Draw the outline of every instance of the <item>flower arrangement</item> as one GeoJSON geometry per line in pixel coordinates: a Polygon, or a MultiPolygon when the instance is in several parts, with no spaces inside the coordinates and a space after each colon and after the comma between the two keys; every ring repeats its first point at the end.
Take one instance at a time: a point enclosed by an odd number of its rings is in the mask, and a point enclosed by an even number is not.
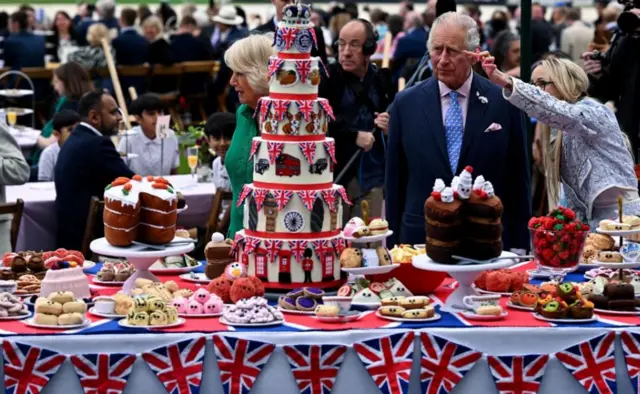
{"type": "Polygon", "coordinates": [[[208,164],[212,161],[213,157],[209,149],[209,145],[207,139],[204,129],[205,122],[189,126],[185,129],[181,129],[179,125],[174,125],[174,129],[181,149],[195,146],[198,147],[198,159],[200,164],[208,164]]]}

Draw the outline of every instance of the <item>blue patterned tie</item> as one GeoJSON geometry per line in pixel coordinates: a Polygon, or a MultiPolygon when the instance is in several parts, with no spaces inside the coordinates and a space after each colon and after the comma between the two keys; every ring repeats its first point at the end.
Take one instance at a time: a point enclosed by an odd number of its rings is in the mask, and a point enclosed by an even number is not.
{"type": "Polygon", "coordinates": [[[463,117],[461,108],[458,99],[459,92],[455,91],[450,91],[449,94],[451,100],[450,105],[445,116],[445,124],[446,134],[447,150],[452,173],[456,173],[458,163],[462,144],[463,130],[463,117]]]}

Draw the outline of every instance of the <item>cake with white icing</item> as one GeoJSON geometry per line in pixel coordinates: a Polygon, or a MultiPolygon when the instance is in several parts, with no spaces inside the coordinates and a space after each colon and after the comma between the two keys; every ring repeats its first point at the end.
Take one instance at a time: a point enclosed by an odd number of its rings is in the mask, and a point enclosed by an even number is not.
{"type": "Polygon", "coordinates": [[[177,216],[177,195],[172,185],[165,178],[135,175],[132,179],[120,176],[105,188],[104,197],[105,206],[103,216],[105,237],[112,246],[130,246],[134,240],[150,244],[167,244],[175,237],[177,216]]]}
{"type": "Polygon", "coordinates": [[[260,137],[253,138],[249,160],[253,160],[253,183],[245,186],[238,200],[238,205],[244,204],[244,230],[235,234],[234,247],[235,259],[247,265],[248,275],[258,277],[269,289],[287,289],[300,287],[309,278],[314,287],[338,287],[340,283],[340,265],[338,257],[346,245],[342,235],[342,203],[348,201],[343,187],[332,184],[335,161],[335,140],[326,137],[327,123],[333,116],[328,100],[318,98],[318,86],[321,78],[322,64],[319,58],[311,57],[310,52],[315,42],[313,24],[309,22],[311,10],[308,5],[292,4],[285,7],[283,20],[278,24],[274,42],[278,54],[269,59],[269,73],[270,95],[260,100],[256,113],[262,131],[260,137]]]}

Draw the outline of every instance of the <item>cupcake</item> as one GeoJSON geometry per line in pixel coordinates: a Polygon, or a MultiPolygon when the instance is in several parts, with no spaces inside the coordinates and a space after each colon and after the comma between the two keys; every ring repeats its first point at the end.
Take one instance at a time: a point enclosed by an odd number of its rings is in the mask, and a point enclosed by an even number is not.
{"type": "Polygon", "coordinates": [[[326,293],[322,290],[317,288],[309,287],[305,287],[303,290],[304,296],[307,297],[318,300],[318,299],[322,299],[322,298],[325,294],[326,293]]]}
{"type": "Polygon", "coordinates": [[[561,319],[567,317],[569,310],[564,302],[556,300],[548,301],[545,306],[541,309],[539,313],[543,316],[550,319],[561,319]]]}
{"type": "Polygon", "coordinates": [[[591,302],[583,298],[577,299],[574,303],[570,305],[570,312],[571,316],[575,319],[589,319],[593,316],[594,310],[594,303],[591,302]]]}
{"type": "Polygon", "coordinates": [[[301,311],[314,311],[317,305],[317,301],[315,299],[308,297],[300,297],[296,299],[296,309],[300,310],[301,311]]]}
{"type": "Polygon", "coordinates": [[[11,264],[11,271],[15,273],[19,273],[26,272],[27,270],[27,263],[23,256],[17,255],[13,260],[11,264]]]}
{"type": "Polygon", "coordinates": [[[32,255],[27,263],[27,267],[31,272],[35,273],[40,272],[45,270],[44,260],[42,259],[42,255],[40,254],[36,254],[32,255]]]}
{"type": "Polygon", "coordinates": [[[220,233],[214,233],[211,238],[211,241],[205,246],[205,255],[207,262],[205,269],[205,274],[209,279],[213,279],[223,274],[227,265],[235,261],[231,255],[232,249],[232,240],[225,240],[223,235],[220,233]]]}

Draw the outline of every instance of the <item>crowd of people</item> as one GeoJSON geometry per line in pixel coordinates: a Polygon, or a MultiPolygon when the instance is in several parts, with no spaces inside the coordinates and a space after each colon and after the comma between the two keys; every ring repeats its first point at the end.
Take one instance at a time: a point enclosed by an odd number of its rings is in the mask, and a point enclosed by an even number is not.
{"type": "MultiPolygon", "coordinates": [[[[534,3],[532,10],[532,42],[534,63],[531,81],[521,81],[519,7],[496,10],[484,24],[478,6],[469,6],[457,13],[453,0],[430,0],[421,14],[411,2],[403,2],[396,16],[375,8],[360,12],[354,3],[313,11],[317,42],[312,52],[327,64],[318,95],[328,99],[337,118],[329,124],[328,134],[336,140],[336,182],[345,186],[353,207],[344,209],[344,220],[359,214],[360,201],[367,200],[373,217],[385,214],[394,233],[391,243],[424,243],[425,235],[423,206],[437,177],[449,181],[468,164],[491,182],[504,204],[504,248],[525,252],[529,247],[527,224],[534,210],[565,204],[575,210],[582,220],[592,223],[615,215],[617,196],[623,196],[627,213],[640,213],[640,200],[634,167],[640,122],[636,84],[640,70],[640,9],[597,2],[598,20],[583,21],[580,10],[563,3],[551,10],[534,3]],[[387,35],[391,36],[389,69],[375,65],[385,55],[387,35]],[[399,81],[407,82],[405,90],[398,92],[399,81]],[[527,121],[536,128],[530,138],[527,121]]],[[[166,2],[154,13],[145,6],[122,9],[117,18],[112,0],[100,0],[95,8],[82,3],[73,19],[61,10],[52,20],[52,47],[32,31],[38,27],[32,7],[24,6],[10,16],[4,30],[0,18],[5,66],[15,68],[44,65],[46,55],[62,63],[54,70],[53,87],[57,97],[48,123],[43,126],[36,151],[26,160],[6,130],[0,129],[0,161],[0,203],[4,198],[2,186],[27,182],[29,165],[39,180],[56,182],[59,246],[76,250],[81,242],[91,196],[101,196],[104,186],[118,176],[174,174],[179,164],[179,146],[173,131],[160,145],[155,126],[167,107],[156,93],[143,93],[128,106],[137,124],[116,148],[109,138],[117,133],[123,117],[115,100],[102,83],[90,77],[90,69],[105,66],[103,39],[111,39],[112,56],[118,65],[163,64],[195,60],[221,60],[221,69],[215,77],[195,80],[214,92],[229,90],[236,114],[213,111],[204,127],[215,158],[211,164],[215,186],[233,191],[233,202],[225,204],[221,218],[230,236],[243,227],[243,209],[235,204],[244,185],[252,182],[253,162],[248,160],[252,139],[261,133],[254,115],[259,99],[268,95],[267,63],[275,53],[272,36],[289,0],[271,0],[276,12],[264,21],[243,11],[241,7],[226,5],[201,12],[195,7],[184,7],[180,16],[166,2]],[[120,152],[137,154],[140,160],[122,159],[120,152]],[[16,51],[16,46],[33,49],[16,51]]]]}

